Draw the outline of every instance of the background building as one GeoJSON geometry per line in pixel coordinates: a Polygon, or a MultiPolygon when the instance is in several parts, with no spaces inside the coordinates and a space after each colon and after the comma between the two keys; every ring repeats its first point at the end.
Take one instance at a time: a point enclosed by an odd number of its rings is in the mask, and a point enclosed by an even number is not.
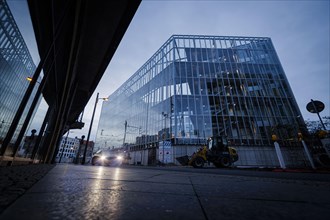
{"type": "Polygon", "coordinates": [[[123,147],[130,151],[132,159],[131,163],[155,164],[161,159],[165,152],[159,151],[159,144],[167,146],[167,163],[176,163],[175,158],[184,155],[190,155],[206,142],[207,138],[216,135],[226,136],[231,146],[235,146],[240,156],[239,161],[234,165],[265,166],[279,166],[273,143],[272,135],[276,135],[284,155],[287,166],[306,166],[306,158],[297,137],[298,130],[305,130],[304,122],[285,74],[270,38],[264,37],[237,37],[174,35],[134,74],[115,92],[109,97],[109,101],[103,104],[97,135],[96,147],[102,147],[106,142],[108,146],[123,147]]]}
{"type": "MultiPolygon", "coordinates": [[[[58,152],[56,156],[56,162],[67,163],[75,162],[77,163],[81,163],[84,154],[84,150],[86,146],[86,140],[83,140],[76,137],[74,138],[63,136],[60,145],[58,152]],[[78,155],[79,160],[76,160],[76,159],[78,155]]],[[[94,142],[93,141],[89,141],[87,146],[86,153],[86,163],[89,163],[91,159],[94,146],[94,142]]]]}
{"type": "MultiPolygon", "coordinates": [[[[32,77],[36,68],[34,63],[22,36],[17,26],[6,2],[7,1],[0,0],[0,147],[7,133],[21,102],[29,84],[27,77],[32,77]]],[[[25,110],[20,120],[10,143],[10,144],[14,144],[21,129],[22,125],[26,117],[28,111],[25,110]]],[[[32,97],[35,95],[38,86],[37,84],[32,93],[32,97]]],[[[26,109],[30,107],[32,102],[32,98],[28,102],[26,109]]]]}
{"type": "Polygon", "coordinates": [[[56,162],[66,163],[70,162],[74,162],[75,157],[76,158],[79,148],[81,140],[76,137],[77,138],[72,138],[65,136],[64,136],[61,141],[60,145],[59,150],[56,156],[56,162]]]}

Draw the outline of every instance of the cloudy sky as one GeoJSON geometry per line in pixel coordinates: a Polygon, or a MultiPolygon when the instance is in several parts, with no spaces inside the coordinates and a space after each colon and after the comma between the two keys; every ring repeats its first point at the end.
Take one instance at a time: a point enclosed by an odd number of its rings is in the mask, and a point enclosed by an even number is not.
{"type": "MultiPolygon", "coordinates": [[[[75,130],[71,136],[86,136],[96,96],[96,92],[100,92],[100,97],[105,97],[110,95],[144,64],[161,46],[172,34],[185,34],[231,36],[253,36],[270,37],[272,40],[290,84],[304,119],[318,120],[317,116],[308,112],[305,105],[312,99],[322,101],[325,105],[325,109],[320,116],[330,116],[330,86],[329,57],[330,51],[329,44],[330,40],[329,35],[330,29],[329,0],[307,0],[303,1],[295,0],[276,0],[272,1],[264,0],[235,0],[229,1],[215,0],[211,1],[203,0],[190,1],[186,0],[143,0],[106,71],[87,107],[84,114],[85,128],[79,131],[75,130]]],[[[26,41],[36,62],[39,61],[34,41],[33,33],[24,14],[28,12],[24,0],[7,0],[10,6],[26,41]]],[[[93,126],[91,141],[95,137],[101,105],[99,101],[93,126]]]]}

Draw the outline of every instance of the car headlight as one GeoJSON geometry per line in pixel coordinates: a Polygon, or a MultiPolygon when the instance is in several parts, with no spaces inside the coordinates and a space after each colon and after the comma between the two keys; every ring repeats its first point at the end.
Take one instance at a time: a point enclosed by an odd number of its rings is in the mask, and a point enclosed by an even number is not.
{"type": "Polygon", "coordinates": [[[117,160],[122,160],[124,158],[121,156],[117,156],[117,160]]]}
{"type": "Polygon", "coordinates": [[[100,158],[102,161],[106,159],[106,157],[105,156],[101,156],[100,158]]]}

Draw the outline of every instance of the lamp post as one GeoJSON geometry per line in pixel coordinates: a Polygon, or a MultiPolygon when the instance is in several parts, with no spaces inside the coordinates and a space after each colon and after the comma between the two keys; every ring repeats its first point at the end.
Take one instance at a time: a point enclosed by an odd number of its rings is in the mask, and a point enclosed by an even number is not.
{"type": "MultiPolygon", "coordinates": [[[[2,146],[0,149],[0,156],[4,156],[8,146],[10,145],[10,142],[18,126],[19,122],[22,117],[24,110],[27,105],[30,98],[33,92],[36,82],[40,75],[43,66],[44,60],[41,60],[32,78],[26,91],[25,92],[23,97],[17,110],[10,126],[4,139],[3,138],[2,146]]],[[[34,108],[33,103],[30,107],[31,108],[29,109],[34,108]]],[[[35,96],[35,98],[33,99],[39,98],[35,96]]],[[[16,149],[14,149],[14,150],[16,154],[16,149]]]]}
{"type": "Polygon", "coordinates": [[[75,160],[75,164],[79,164],[79,159],[81,147],[84,141],[85,136],[83,135],[82,134],[79,144],[78,151],[77,151],[75,160]]]}
{"type": "Polygon", "coordinates": [[[27,157],[31,150],[30,147],[31,149],[32,142],[34,142],[35,133],[38,131],[36,129],[32,129],[31,131],[31,135],[27,140],[28,144],[26,149],[25,150],[25,157],[27,157]]]}
{"type": "MultiPolygon", "coordinates": [[[[40,97],[44,88],[46,80],[48,75],[47,75],[42,79],[41,83],[37,81],[35,82],[39,84],[40,84],[34,97],[27,114],[26,115],[24,121],[22,125],[19,133],[16,139],[13,149],[13,157],[15,157],[19,148],[19,146],[22,140],[26,130],[28,126],[32,116],[39,101],[40,101],[40,97]]],[[[27,77],[26,79],[31,83],[33,79],[32,77],[27,77]]],[[[33,152],[32,150],[31,154],[33,152]]],[[[29,155],[32,156],[32,155],[33,154],[29,155]]],[[[34,145],[33,148],[35,147],[34,145]]]]}
{"type": "Polygon", "coordinates": [[[83,158],[81,164],[83,165],[85,164],[86,156],[87,149],[89,141],[91,131],[94,118],[96,107],[99,99],[101,99],[105,101],[108,101],[108,98],[99,98],[99,93],[97,93],[96,99],[93,112],[92,115],[91,121],[88,134],[87,137],[86,144],[85,146],[83,158]]]}

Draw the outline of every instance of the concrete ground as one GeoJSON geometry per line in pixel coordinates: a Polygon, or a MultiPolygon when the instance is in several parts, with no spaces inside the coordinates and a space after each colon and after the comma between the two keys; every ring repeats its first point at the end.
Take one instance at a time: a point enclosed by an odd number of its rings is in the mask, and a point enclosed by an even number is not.
{"type": "Polygon", "coordinates": [[[4,211],[7,207],[21,196],[37,182],[49,172],[56,165],[38,164],[33,165],[9,166],[0,166],[0,213],[4,211]]]}
{"type": "MultiPolygon", "coordinates": [[[[330,218],[330,173],[300,173],[244,171],[213,169],[196,169],[185,167],[110,167],[61,164],[56,166],[44,165],[42,174],[38,174],[42,178],[9,206],[4,207],[0,215],[0,219],[105,219],[155,219],[245,219],[313,219],[321,220],[330,218]]],[[[1,190],[1,199],[9,195],[2,194],[7,190],[1,190]]],[[[1,180],[2,186],[6,185],[6,180],[1,180]]]]}

